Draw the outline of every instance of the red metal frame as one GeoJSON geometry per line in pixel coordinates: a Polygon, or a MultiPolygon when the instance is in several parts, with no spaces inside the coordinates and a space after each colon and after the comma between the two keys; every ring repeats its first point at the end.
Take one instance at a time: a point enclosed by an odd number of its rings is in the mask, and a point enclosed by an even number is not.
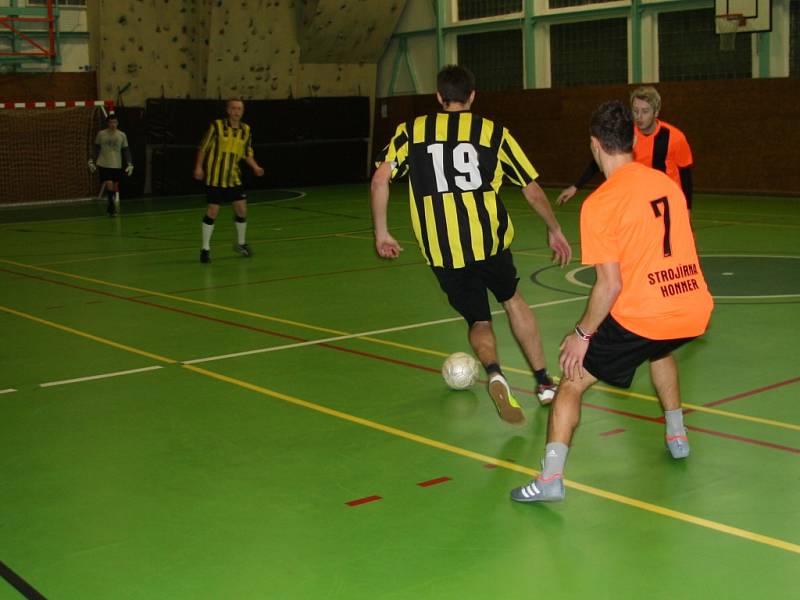
{"type": "Polygon", "coordinates": [[[55,33],[55,21],[53,3],[54,0],[47,0],[47,17],[32,17],[0,16],[0,26],[4,27],[9,30],[23,40],[27,42],[37,50],[33,52],[0,52],[0,56],[38,57],[55,58],[57,54],[56,52],[55,33]],[[46,48],[27,35],[16,27],[14,23],[47,23],[48,27],[48,32],[49,48],[46,48]]]}

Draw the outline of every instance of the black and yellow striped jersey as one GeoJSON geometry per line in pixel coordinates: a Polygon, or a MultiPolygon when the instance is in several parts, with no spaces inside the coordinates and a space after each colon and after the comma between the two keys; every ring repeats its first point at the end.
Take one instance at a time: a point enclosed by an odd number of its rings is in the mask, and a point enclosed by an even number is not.
{"type": "Polygon", "coordinates": [[[239,162],[244,158],[254,156],[251,128],[246,124],[241,122],[238,128],[231,127],[227,119],[217,119],[211,124],[202,141],[199,149],[205,154],[204,160],[205,184],[209,186],[227,188],[242,184],[239,162]]]}
{"type": "Polygon", "coordinates": [[[457,111],[420,116],[398,126],[394,136],[378,158],[378,165],[388,161],[392,166],[392,181],[408,173],[411,221],[421,251],[430,265],[448,268],[461,268],[470,263],[487,259],[510,246],[514,232],[512,222],[499,196],[499,191],[504,178],[523,188],[539,175],[507,128],[467,111],[457,111]]]}

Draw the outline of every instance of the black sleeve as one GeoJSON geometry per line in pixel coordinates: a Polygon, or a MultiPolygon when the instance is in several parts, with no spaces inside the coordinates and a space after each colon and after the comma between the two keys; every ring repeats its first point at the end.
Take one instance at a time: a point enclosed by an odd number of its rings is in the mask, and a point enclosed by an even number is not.
{"type": "Polygon", "coordinates": [[[578,190],[582,187],[598,173],[601,172],[596,162],[592,160],[583,173],[574,185],[578,190]]]}
{"type": "Polygon", "coordinates": [[[687,201],[687,207],[690,211],[692,207],[693,186],[692,169],[691,165],[686,167],[679,167],[679,174],[681,182],[681,186],[687,201]]]}
{"type": "Polygon", "coordinates": [[[128,148],[127,146],[122,148],[122,152],[123,164],[128,165],[132,164],[132,156],[129,147],[128,148]]]}

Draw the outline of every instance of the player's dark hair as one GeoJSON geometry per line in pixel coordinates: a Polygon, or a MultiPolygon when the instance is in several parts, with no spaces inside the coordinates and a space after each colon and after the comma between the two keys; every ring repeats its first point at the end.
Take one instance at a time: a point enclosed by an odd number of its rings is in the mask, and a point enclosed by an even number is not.
{"type": "Polygon", "coordinates": [[[110,111],[106,117],[106,122],[113,120],[118,121],[118,118],[116,114],[117,113],[111,112],[110,111]]]}
{"type": "Polygon", "coordinates": [[[437,89],[444,103],[448,104],[452,102],[463,103],[467,102],[471,93],[475,90],[475,78],[472,72],[465,68],[457,65],[447,65],[440,70],[437,76],[437,89]]]}
{"type": "Polygon", "coordinates": [[[617,100],[604,102],[595,110],[591,118],[590,131],[591,135],[597,139],[604,150],[609,154],[631,153],[633,148],[634,134],[634,122],[631,110],[626,104],[617,100]]]}

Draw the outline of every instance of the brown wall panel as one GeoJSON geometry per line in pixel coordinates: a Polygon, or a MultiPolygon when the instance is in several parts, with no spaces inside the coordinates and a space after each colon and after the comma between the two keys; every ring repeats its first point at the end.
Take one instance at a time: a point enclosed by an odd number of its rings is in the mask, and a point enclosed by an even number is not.
{"type": "MultiPolygon", "coordinates": [[[[671,82],[656,85],[662,97],[661,118],[683,130],[689,141],[694,157],[694,181],[697,190],[711,192],[800,194],[800,80],[780,78],[724,81],[671,82]]],[[[590,160],[588,129],[590,115],[600,102],[611,99],[627,99],[632,85],[614,85],[567,88],[478,93],[472,109],[477,113],[500,122],[509,128],[524,148],[540,174],[542,185],[561,186],[574,182],[590,160]]],[[[384,147],[398,122],[437,109],[432,95],[383,98],[376,102],[374,149],[384,147]],[[381,108],[385,103],[387,117],[381,117],[381,108]]]]}
{"type": "Polygon", "coordinates": [[[13,102],[79,100],[97,99],[97,87],[96,76],[94,72],[62,72],[57,73],[29,74],[0,74],[0,102],[13,102]]]}

